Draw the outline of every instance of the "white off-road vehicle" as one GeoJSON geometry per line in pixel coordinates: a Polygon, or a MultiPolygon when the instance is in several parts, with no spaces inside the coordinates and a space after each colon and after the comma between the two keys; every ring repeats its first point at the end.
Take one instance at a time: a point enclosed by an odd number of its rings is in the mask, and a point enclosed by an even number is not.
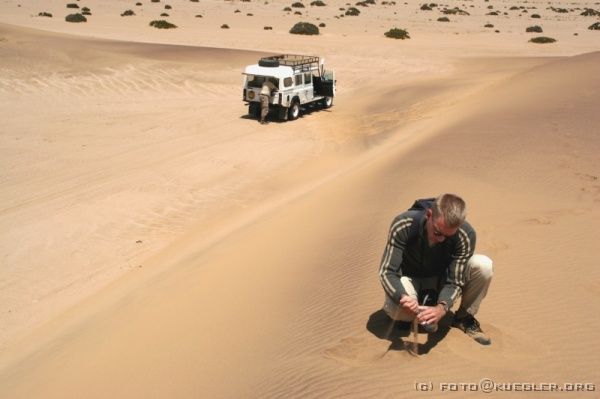
{"type": "Polygon", "coordinates": [[[253,117],[258,117],[260,113],[260,92],[265,79],[270,81],[277,87],[272,94],[269,107],[280,120],[294,120],[298,118],[302,108],[311,105],[318,105],[325,109],[332,106],[336,90],[336,82],[333,70],[324,70],[324,60],[314,56],[284,54],[268,57],[264,57],[259,60],[258,64],[250,65],[245,68],[244,75],[243,101],[248,103],[248,114],[253,117]]]}

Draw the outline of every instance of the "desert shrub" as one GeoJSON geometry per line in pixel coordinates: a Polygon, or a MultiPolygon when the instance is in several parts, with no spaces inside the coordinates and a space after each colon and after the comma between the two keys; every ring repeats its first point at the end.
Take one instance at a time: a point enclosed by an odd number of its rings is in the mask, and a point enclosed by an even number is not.
{"type": "Polygon", "coordinates": [[[311,35],[318,35],[319,33],[319,28],[315,25],[311,23],[305,22],[298,22],[291,28],[289,32],[292,34],[311,35]]]}
{"type": "Polygon", "coordinates": [[[70,8],[79,9],[79,5],[75,3],[70,3],[66,5],[66,8],[70,8]]]}
{"type": "Polygon", "coordinates": [[[299,11],[295,11],[294,14],[295,15],[301,15],[303,14],[299,11]]]}
{"type": "Polygon", "coordinates": [[[165,20],[152,20],[149,25],[159,29],[172,29],[177,28],[177,26],[165,20]]]}
{"type": "Polygon", "coordinates": [[[284,11],[288,11],[289,12],[293,10],[289,7],[286,7],[282,10],[284,11]]]}
{"type": "Polygon", "coordinates": [[[444,14],[457,15],[455,14],[462,15],[470,15],[469,13],[456,7],[452,9],[445,9],[442,11],[444,14]]]}
{"type": "Polygon", "coordinates": [[[46,12],[41,12],[37,15],[43,17],[48,17],[52,18],[54,16],[50,13],[46,12]]]}
{"type": "Polygon", "coordinates": [[[168,17],[170,15],[167,13],[161,13],[160,16],[164,17],[168,17]]]}
{"type": "Polygon", "coordinates": [[[410,39],[409,33],[406,30],[397,28],[393,28],[383,34],[389,38],[405,40],[406,39],[410,39]]]}
{"type": "Polygon", "coordinates": [[[81,14],[77,13],[78,14],[70,14],[65,17],[65,20],[68,22],[78,23],[83,22],[87,22],[87,18],[81,14]]]}
{"type": "Polygon", "coordinates": [[[304,4],[300,2],[296,2],[292,4],[291,7],[298,8],[305,8],[304,4]]]}
{"type": "Polygon", "coordinates": [[[142,3],[140,2],[138,2],[134,5],[138,6],[142,6],[142,3]]]}
{"type": "Polygon", "coordinates": [[[151,2],[156,3],[160,2],[160,0],[151,0],[151,2]]]}
{"type": "Polygon", "coordinates": [[[274,29],[270,26],[264,26],[264,28],[262,29],[266,30],[270,30],[274,29]]]}
{"type": "Polygon", "coordinates": [[[252,16],[254,15],[251,13],[247,13],[246,15],[251,17],[252,16]]]}
{"type": "Polygon", "coordinates": [[[535,43],[539,43],[543,44],[548,43],[553,43],[557,40],[549,37],[545,37],[541,36],[542,37],[535,37],[529,40],[529,42],[535,43]]]}
{"type": "Polygon", "coordinates": [[[489,24],[485,24],[484,27],[487,28],[493,28],[494,26],[493,24],[487,23],[489,24]]]}
{"type": "Polygon", "coordinates": [[[567,9],[563,8],[548,7],[553,11],[559,13],[568,13],[569,11],[567,9]]]}
{"type": "Polygon", "coordinates": [[[587,8],[579,15],[586,16],[600,16],[600,12],[593,9],[587,8]]]}
{"type": "Polygon", "coordinates": [[[199,0],[189,0],[192,2],[199,2],[199,0]]]}
{"type": "Polygon", "coordinates": [[[129,9],[129,10],[124,11],[121,15],[122,17],[125,16],[131,16],[135,15],[134,11],[133,11],[129,9]]]}
{"type": "Polygon", "coordinates": [[[508,9],[511,10],[518,10],[521,9],[517,6],[512,6],[508,9]]]}
{"type": "Polygon", "coordinates": [[[90,16],[93,14],[89,11],[82,11],[82,13],[80,14],[90,16]]]}
{"type": "Polygon", "coordinates": [[[543,31],[542,27],[535,25],[536,26],[531,26],[526,28],[526,32],[529,32],[542,33],[543,31]]]}
{"type": "Polygon", "coordinates": [[[593,24],[588,27],[589,30],[600,30],[600,22],[597,22],[593,24]]]}
{"type": "Polygon", "coordinates": [[[450,22],[449,18],[447,17],[441,17],[436,20],[439,22],[450,22]]]}
{"type": "Polygon", "coordinates": [[[496,11],[493,11],[488,13],[485,15],[496,16],[500,14],[496,11]]]}
{"type": "Polygon", "coordinates": [[[531,18],[536,18],[538,19],[542,17],[538,14],[533,14],[532,13],[531,18]]]}
{"type": "Polygon", "coordinates": [[[350,7],[345,13],[345,15],[352,16],[357,16],[361,13],[360,12],[357,8],[353,7],[350,7]]]}
{"type": "Polygon", "coordinates": [[[368,7],[368,4],[367,3],[363,1],[358,1],[360,2],[355,3],[355,5],[364,7],[368,7]]]}
{"type": "Polygon", "coordinates": [[[319,27],[326,27],[326,24],[322,22],[319,24],[319,27]]]}
{"type": "Polygon", "coordinates": [[[320,6],[318,7],[326,6],[326,5],[323,1],[319,0],[317,0],[310,3],[311,6],[320,6]]]}
{"type": "Polygon", "coordinates": [[[83,7],[81,10],[84,12],[91,12],[90,8],[86,7],[83,7]]]}
{"type": "Polygon", "coordinates": [[[430,11],[432,10],[432,6],[431,8],[428,4],[423,4],[420,8],[421,10],[426,11],[430,11]]]}
{"type": "Polygon", "coordinates": [[[235,13],[239,13],[242,12],[238,9],[237,9],[233,12],[235,13]]]}
{"type": "Polygon", "coordinates": [[[230,29],[229,25],[227,24],[223,24],[222,26],[221,24],[221,29],[230,29]]]}
{"type": "Polygon", "coordinates": [[[194,16],[196,17],[194,18],[202,18],[204,17],[200,14],[198,14],[194,16]]]}
{"type": "Polygon", "coordinates": [[[164,8],[168,10],[172,9],[172,6],[167,4],[164,8]]]}

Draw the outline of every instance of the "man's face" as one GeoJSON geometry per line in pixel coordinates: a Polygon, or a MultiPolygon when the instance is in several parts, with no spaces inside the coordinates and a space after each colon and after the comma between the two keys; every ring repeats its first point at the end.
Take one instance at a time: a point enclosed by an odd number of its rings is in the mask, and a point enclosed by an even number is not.
{"type": "Polygon", "coordinates": [[[433,246],[437,244],[441,243],[447,238],[449,238],[456,234],[458,227],[449,227],[446,225],[443,215],[436,218],[433,217],[432,210],[428,209],[426,214],[427,218],[426,227],[429,246],[433,246]]]}

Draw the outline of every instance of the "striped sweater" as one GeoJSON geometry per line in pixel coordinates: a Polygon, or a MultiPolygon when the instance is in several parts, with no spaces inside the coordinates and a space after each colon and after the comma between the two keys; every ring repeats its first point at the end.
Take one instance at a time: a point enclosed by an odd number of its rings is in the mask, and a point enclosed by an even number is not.
{"type": "Polygon", "coordinates": [[[382,259],[379,272],[380,280],[387,295],[397,303],[406,292],[400,282],[401,276],[416,277],[440,277],[440,291],[438,302],[446,302],[450,308],[461,293],[468,276],[467,262],[474,252],[476,240],[475,230],[466,221],[461,225],[455,235],[434,246],[429,247],[427,238],[425,210],[408,210],[395,218],[391,226],[388,241],[382,259]]]}

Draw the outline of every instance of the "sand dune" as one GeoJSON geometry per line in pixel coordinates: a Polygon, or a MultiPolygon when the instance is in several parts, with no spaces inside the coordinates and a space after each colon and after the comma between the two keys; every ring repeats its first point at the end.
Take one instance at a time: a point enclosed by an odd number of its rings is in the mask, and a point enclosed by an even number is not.
{"type": "MultiPolygon", "coordinates": [[[[457,17],[442,27],[416,4],[369,7],[358,19],[333,18],[341,4],[303,10],[305,15],[327,21],[327,30],[318,38],[291,37],[286,29],[301,16],[282,16],[283,3],[173,3],[172,19],[180,26],[175,33],[148,29],[146,20],[165,4],[145,4],[137,19],[118,19],[125,3],[89,2],[95,18],[86,25],[68,26],[60,17],[65,5],[48,1],[43,8],[56,14],[56,19],[35,18],[40,4],[3,2],[1,20],[22,26],[0,24],[0,86],[1,142],[0,249],[1,263],[0,396],[10,398],[115,397],[421,397],[415,382],[476,383],[484,377],[501,382],[597,383],[598,354],[593,313],[600,291],[593,249],[598,233],[600,192],[597,133],[600,51],[578,13],[559,15],[536,2],[546,31],[560,38],[555,47],[531,47],[523,30],[532,20],[527,16],[498,16],[499,35],[485,30],[488,2],[472,3],[471,16],[457,17]],[[469,204],[469,219],[478,231],[478,250],[495,259],[494,285],[478,316],[494,344],[483,348],[445,322],[437,335],[420,335],[422,356],[415,358],[404,349],[410,337],[391,326],[380,310],[383,294],[376,273],[391,219],[417,198],[447,191],[461,193],[469,204]],[[288,51],[324,55],[336,69],[340,90],[333,109],[306,113],[299,121],[261,126],[247,117],[240,96],[240,69],[260,56],[256,43],[266,52],[288,51]],[[416,35],[402,44],[381,37],[389,24],[401,23],[416,35]],[[232,20],[230,33],[217,27],[232,20]],[[275,26],[273,33],[261,30],[266,23],[275,26]]],[[[493,4],[506,12],[511,4],[493,4]]]]}

